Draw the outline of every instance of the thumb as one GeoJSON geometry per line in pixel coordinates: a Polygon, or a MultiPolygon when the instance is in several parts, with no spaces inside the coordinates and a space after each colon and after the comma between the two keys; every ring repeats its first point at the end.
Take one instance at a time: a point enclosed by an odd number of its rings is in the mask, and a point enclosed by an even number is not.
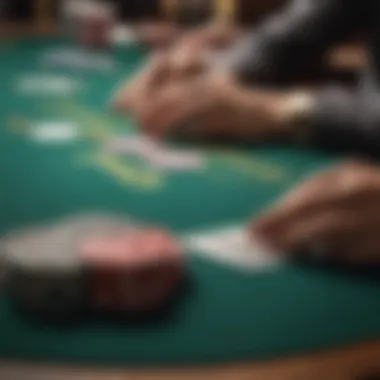
{"type": "Polygon", "coordinates": [[[184,81],[182,82],[175,82],[156,94],[154,98],[145,106],[140,115],[140,122],[144,129],[158,135],[163,135],[169,133],[172,128],[186,122],[194,117],[197,113],[202,102],[201,97],[197,95],[199,91],[199,81],[184,81]]]}
{"type": "Polygon", "coordinates": [[[147,96],[164,81],[165,76],[168,76],[168,57],[165,55],[160,53],[155,55],[143,68],[134,78],[132,81],[127,80],[115,93],[115,94],[111,100],[111,104],[112,108],[120,112],[130,111],[134,107],[136,102],[138,102],[141,97],[147,96]]]}
{"type": "Polygon", "coordinates": [[[198,74],[205,70],[207,66],[206,60],[204,56],[204,53],[201,48],[196,46],[192,45],[183,44],[172,52],[170,59],[171,74],[175,79],[179,79],[190,76],[198,74]]]}

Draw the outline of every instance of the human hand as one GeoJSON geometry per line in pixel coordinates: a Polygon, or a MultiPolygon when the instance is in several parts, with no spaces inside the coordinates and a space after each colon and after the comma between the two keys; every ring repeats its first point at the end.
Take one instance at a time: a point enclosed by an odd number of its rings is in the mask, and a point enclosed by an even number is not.
{"type": "Polygon", "coordinates": [[[306,252],[315,247],[324,248],[329,256],[335,260],[358,264],[380,264],[380,168],[376,166],[362,163],[350,163],[319,174],[308,180],[292,191],[266,214],[254,222],[250,228],[252,233],[262,238],[277,250],[283,252],[306,252]]]}
{"type": "Polygon", "coordinates": [[[186,79],[197,75],[208,69],[208,58],[210,50],[219,49],[232,43],[238,37],[238,31],[214,25],[199,29],[185,35],[167,51],[158,52],[153,54],[146,64],[134,77],[132,81],[129,81],[119,89],[111,101],[113,108],[123,113],[130,113],[134,114],[144,100],[150,98],[156,89],[163,88],[174,81],[186,79]]]}
{"type": "Polygon", "coordinates": [[[197,77],[179,81],[175,81],[158,90],[153,98],[146,100],[144,105],[137,112],[138,123],[145,132],[160,137],[175,135],[179,137],[201,139],[214,139],[251,141],[256,142],[275,138],[279,139],[291,134],[296,125],[293,121],[293,94],[274,91],[260,90],[250,90],[243,87],[229,74],[225,72],[211,71],[197,77]]]}

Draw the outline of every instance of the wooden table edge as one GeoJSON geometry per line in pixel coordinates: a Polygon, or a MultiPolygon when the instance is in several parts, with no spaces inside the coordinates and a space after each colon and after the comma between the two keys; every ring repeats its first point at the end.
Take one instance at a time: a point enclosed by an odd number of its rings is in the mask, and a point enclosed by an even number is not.
{"type": "Polygon", "coordinates": [[[184,380],[197,379],[220,380],[243,380],[247,379],[264,380],[356,380],[373,373],[380,377],[380,340],[371,342],[363,343],[342,349],[335,349],[313,354],[277,360],[271,360],[253,363],[225,364],[206,366],[194,366],[178,368],[162,368],[158,367],[146,368],[105,368],[99,367],[44,364],[37,364],[15,361],[0,360],[0,380],[7,380],[143,380],[184,380]]]}

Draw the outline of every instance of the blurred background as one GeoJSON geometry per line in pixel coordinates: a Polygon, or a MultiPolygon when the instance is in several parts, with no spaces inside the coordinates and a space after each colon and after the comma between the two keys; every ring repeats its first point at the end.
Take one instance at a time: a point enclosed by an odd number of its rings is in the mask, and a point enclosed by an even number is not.
{"type": "MultiPolygon", "coordinates": [[[[70,0],[1,0],[0,5],[2,19],[17,23],[38,21],[40,25],[45,24],[50,26],[59,20],[59,9],[62,4],[70,2],[70,0]]],[[[149,19],[164,20],[165,16],[165,0],[145,0],[137,1],[109,0],[102,2],[107,2],[115,5],[119,11],[119,19],[122,21],[137,22],[149,19]]],[[[250,24],[254,21],[256,21],[284,3],[284,0],[236,0],[236,18],[240,24],[250,24]]],[[[213,1],[199,0],[193,1],[179,0],[178,4],[186,9],[187,4],[196,3],[205,8],[211,10],[213,1]]],[[[81,0],[75,0],[76,3],[84,2],[81,0]]]]}
{"type": "MultiPolygon", "coordinates": [[[[79,50],[63,51],[68,57],[65,61],[66,65],[90,67],[94,57],[90,54],[87,61],[79,54],[82,45],[86,53],[88,48],[93,48],[97,51],[105,51],[106,58],[111,58],[111,64],[113,56],[109,48],[115,41],[130,44],[139,44],[151,51],[169,47],[189,31],[208,24],[216,24],[223,25],[229,33],[244,33],[247,29],[254,28],[257,24],[285,4],[287,0],[105,0],[101,1],[91,0],[0,0],[0,38],[5,39],[17,36],[24,36],[65,34],[75,37],[79,50]],[[71,59],[70,54],[81,60],[71,59]]],[[[330,377],[318,376],[317,364],[311,359],[302,366],[296,365],[290,370],[297,375],[287,379],[312,379],[303,374],[316,373],[315,379],[337,380],[352,378],[335,376],[348,363],[376,362],[377,347],[366,346],[361,350],[353,351],[340,356],[322,358],[318,363],[318,368],[329,367],[330,377]]],[[[358,70],[364,63],[365,59],[358,35],[334,48],[328,58],[335,76],[346,81],[355,81],[358,70]]],[[[102,71],[102,60],[97,67],[91,80],[99,89],[103,88],[101,80],[113,82],[106,89],[113,87],[117,76],[110,77],[107,70],[102,71]]],[[[274,376],[263,374],[262,379],[281,379],[282,370],[271,368],[274,376]]],[[[106,98],[105,91],[100,91],[94,95],[94,108],[98,108],[99,99],[106,98]]],[[[27,87],[42,87],[41,82],[44,73],[42,69],[37,78],[37,84],[27,82],[27,87]]],[[[71,79],[81,79],[83,71],[71,70],[67,76],[71,79]]],[[[61,130],[67,125],[62,126],[54,138],[67,138],[67,132],[61,130]]],[[[63,87],[62,93],[63,97],[71,97],[64,92],[68,85],[63,87]]],[[[42,140],[51,139],[52,132],[48,133],[42,140]]],[[[133,62],[138,60],[134,56],[125,59],[133,62]]],[[[56,134],[58,126],[49,127],[56,134]]],[[[40,128],[40,132],[46,133],[46,129],[40,128]]],[[[91,118],[89,124],[95,124],[91,118]]],[[[32,102],[30,97],[27,105],[32,102]]],[[[60,59],[65,57],[60,53],[60,59]]],[[[45,378],[35,376],[41,380],[45,378]]],[[[52,80],[49,76],[46,81],[52,80]]]]}
{"type": "MultiPolygon", "coordinates": [[[[76,14],[85,13],[83,5],[95,7],[100,4],[107,4],[114,9],[114,22],[113,27],[127,27],[133,30],[139,41],[155,48],[172,41],[178,36],[180,31],[202,24],[220,19],[226,20],[235,28],[243,29],[254,27],[267,16],[277,10],[286,3],[286,0],[142,0],[138,1],[110,0],[97,1],[93,0],[0,0],[0,36],[5,37],[17,34],[30,35],[62,32],[62,22],[76,14]]],[[[363,64],[364,56],[359,44],[351,41],[338,49],[332,57],[333,66],[343,70],[354,70],[363,64]]]]}

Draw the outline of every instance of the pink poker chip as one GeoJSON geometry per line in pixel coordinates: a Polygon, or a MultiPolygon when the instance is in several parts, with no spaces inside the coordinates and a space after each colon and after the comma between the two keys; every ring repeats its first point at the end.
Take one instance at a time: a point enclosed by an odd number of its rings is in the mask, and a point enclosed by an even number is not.
{"type": "Polygon", "coordinates": [[[113,235],[89,237],[84,240],[80,247],[80,254],[83,261],[90,268],[93,305],[107,310],[136,313],[152,310],[160,307],[172,296],[180,285],[184,272],[184,260],[183,249],[173,236],[166,230],[157,228],[147,228],[137,231],[127,231],[113,235]]]}

